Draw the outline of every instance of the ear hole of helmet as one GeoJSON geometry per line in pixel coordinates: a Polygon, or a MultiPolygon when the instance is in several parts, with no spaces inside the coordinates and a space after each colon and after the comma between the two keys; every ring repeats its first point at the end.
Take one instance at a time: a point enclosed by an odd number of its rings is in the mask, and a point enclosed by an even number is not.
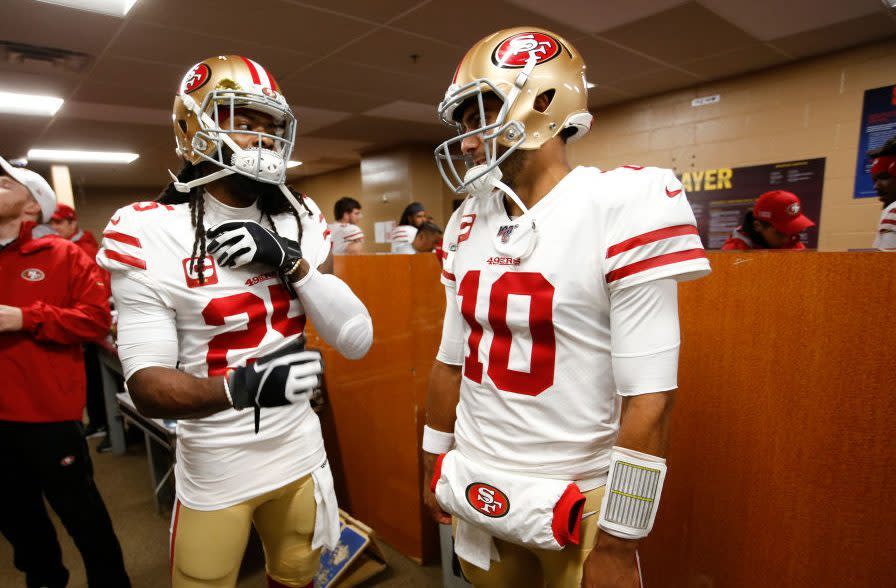
{"type": "Polygon", "coordinates": [[[535,110],[542,113],[546,112],[553,100],[556,93],[555,89],[550,89],[543,92],[536,97],[533,106],[535,110]]]}
{"type": "Polygon", "coordinates": [[[177,123],[182,132],[185,133],[187,132],[187,126],[186,121],[182,119],[177,119],[177,123]]]}

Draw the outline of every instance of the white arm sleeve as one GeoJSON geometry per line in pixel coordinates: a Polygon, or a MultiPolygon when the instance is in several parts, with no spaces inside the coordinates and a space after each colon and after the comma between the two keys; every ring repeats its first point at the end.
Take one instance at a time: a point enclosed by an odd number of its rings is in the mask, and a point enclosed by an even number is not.
{"type": "Polygon", "coordinates": [[[333,347],[348,359],[359,359],[367,353],[373,341],[373,328],[371,318],[365,306],[342,280],[330,274],[322,274],[313,268],[304,278],[295,284],[298,295],[308,316],[323,340],[333,347]]]}
{"type": "Polygon", "coordinates": [[[174,309],[167,307],[154,289],[137,275],[132,276],[118,272],[112,272],[111,287],[118,315],[117,342],[118,352],[126,382],[136,372],[146,367],[157,366],[175,368],[178,360],[178,343],[174,309]]]}
{"type": "Polygon", "coordinates": [[[454,287],[445,286],[446,305],[440,345],[436,359],[444,364],[460,366],[464,360],[464,330],[463,319],[458,306],[454,287]]]}
{"type": "Polygon", "coordinates": [[[666,391],[677,388],[677,375],[680,340],[677,297],[677,281],[667,278],[611,291],[610,298],[612,367],[618,394],[627,396],[666,391]]]}

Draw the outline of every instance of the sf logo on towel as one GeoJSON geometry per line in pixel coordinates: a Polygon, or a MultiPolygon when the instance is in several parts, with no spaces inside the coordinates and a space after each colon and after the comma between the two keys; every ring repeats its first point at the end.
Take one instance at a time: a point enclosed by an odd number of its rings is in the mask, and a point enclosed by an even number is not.
{"type": "Polygon", "coordinates": [[[495,487],[485,483],[477,482],[469,485],[466,490],[466,498],[469,504],[477,511],[486,516],[493,518],[499,518],[507,514],[509,510],[509,501],[505,493],[495,487]]]}

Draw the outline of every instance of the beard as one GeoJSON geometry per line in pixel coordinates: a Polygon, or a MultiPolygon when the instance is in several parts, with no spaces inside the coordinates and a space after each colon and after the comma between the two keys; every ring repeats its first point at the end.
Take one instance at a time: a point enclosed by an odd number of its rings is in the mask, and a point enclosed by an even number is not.
{"type": "MultiPolygon", "coordinates": [[[[500,166],[503,182],[516,191],[518,181],[529,160],[530,152],[520,149],[515,149],[500,166]]],[[[500,157],[510,149],[499,145],[498,148],[498,157],[500,157]]]]}

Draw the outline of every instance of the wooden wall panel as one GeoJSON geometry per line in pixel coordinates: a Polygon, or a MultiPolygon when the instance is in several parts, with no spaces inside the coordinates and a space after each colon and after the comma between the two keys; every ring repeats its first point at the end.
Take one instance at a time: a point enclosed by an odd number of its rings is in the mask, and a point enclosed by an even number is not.
{"type": "Polygon", "coordinates": [[[308,344],[324,350],[328,396],[334,429],[327,431],[328,449],[331,453],[344,504],[352,514],[375,529],[388,542],[410,557],[429,560],[438,548],[434,525],[424,518],[420,492],[422,487],[419,456],[420,437],[424,420],[425,398],[429,370],[438,348],[444,304],[444,290],[438,280],[439,268],[435,255],[367,255],[363,256],[336,256],[335,270],[366,304],[374,323],[374,344],[366,357],[358,361],[348,361],[321,342],[311,328],[308,344]]]}
{"type": "Polygon", "coordinates": [[[714,272],[709,278],[681,286],[682,350],[678,396],[673,423],[668,475],[657,525],[641,551],[648,585],[667,587],[779,586],[791,587],[896,585],[896,559],[892,556],[896,532],[896,510],[887,505],[896,479],[892,466],[896,453],[892,435],[896,414],[896,397],[891,379],[896,333],[887,323],[896,294],[896,256],[871,253],[774,253],[728,254],[710,254],[714,272]]]}
{"type": "MultiPolygon", "coordinates": [[[[887,500],[896,481],[892,466],[896,453],[891,432],[896,422],[896,393],[888,376],[896,347],[896,333],[888,322],[896,292],[896,256],[880,253],[710,253],[714,274],[681,287],[682,350],[679,391],[673,424],[668,476],[656,529],[643,545],[642,558],[648,587],[847,586],[896,585],[896,561],[891,552],[896,538],[896,511],[887,500]]],[[[374,320],[375,342],[369,356],[351,363],[326,350],[328,388],[335,430],[334,469],[345,479],[346,506],[401,551],[417,559],[431,555],[436,542],[420,504],[419,435],[422,427],[427,375],[438,344],[444,300],[434,256],[379,256],[337,257],[337,271],[368,305],[374,320]]]]}

